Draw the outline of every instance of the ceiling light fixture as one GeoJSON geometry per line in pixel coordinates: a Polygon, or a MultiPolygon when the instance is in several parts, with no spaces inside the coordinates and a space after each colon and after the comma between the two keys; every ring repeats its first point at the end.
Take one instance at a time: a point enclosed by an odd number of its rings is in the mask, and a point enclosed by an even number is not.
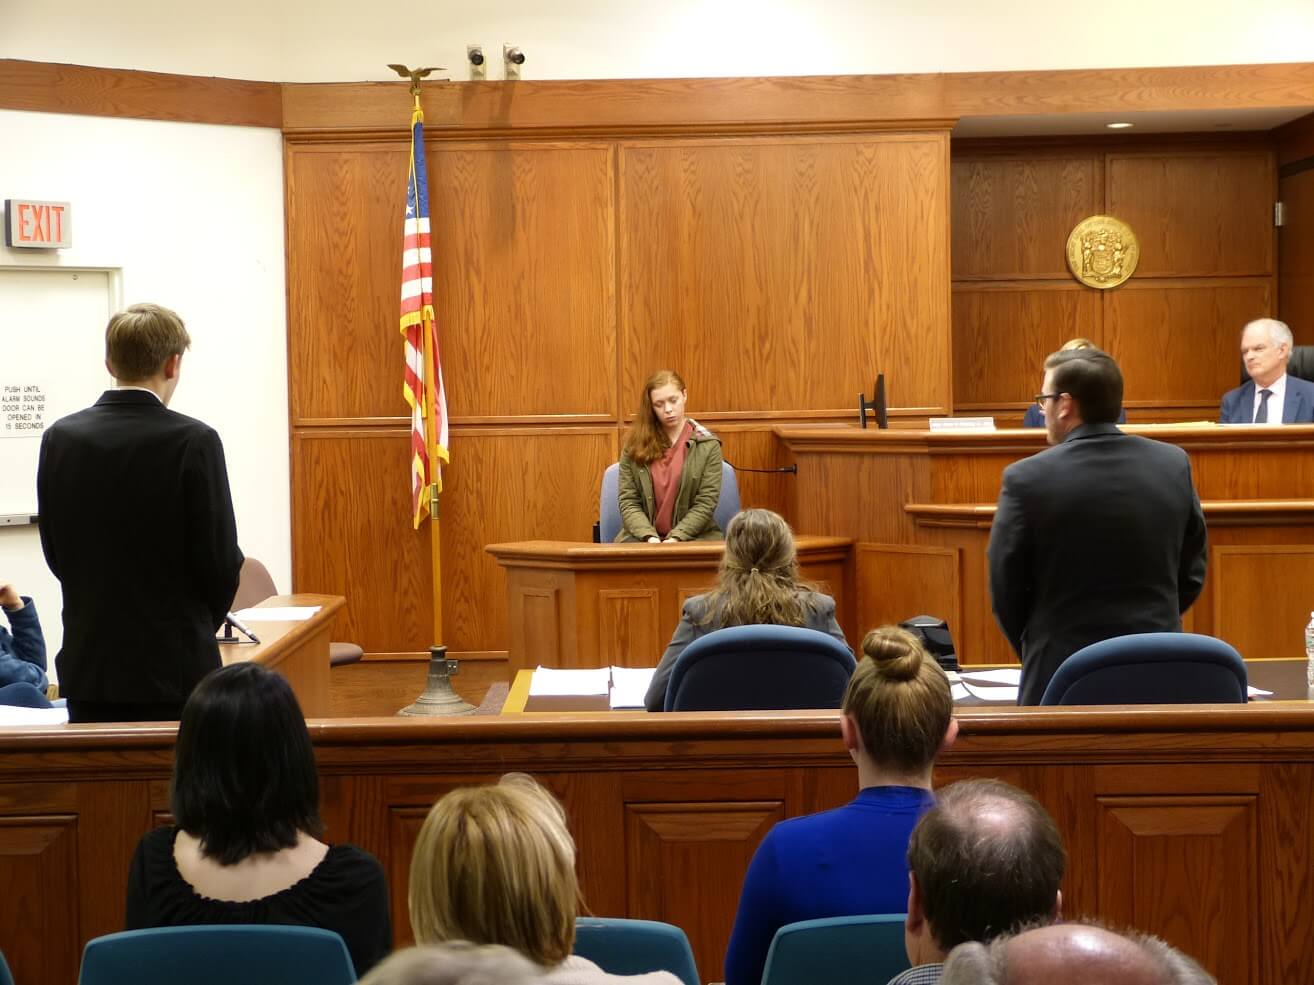
{"type": "Polygon", "coordinates": [[[1135,124],[1128,122],[1113,122],[1105,124],[1106,128],[1113,129],[1127,129],[1133,127],[1135,124]]]}

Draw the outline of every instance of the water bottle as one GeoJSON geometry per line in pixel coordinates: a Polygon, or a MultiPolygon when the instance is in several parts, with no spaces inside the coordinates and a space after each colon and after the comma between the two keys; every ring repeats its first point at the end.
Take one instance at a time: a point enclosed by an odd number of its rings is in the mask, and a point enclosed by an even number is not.
{"type": "Polygon", "coordinates": [[[1307,661],[1307,687],[1314,690],[1314,612],[1311,612],[1311,618],[1305,629],[1305,649],[1307,661]]]}

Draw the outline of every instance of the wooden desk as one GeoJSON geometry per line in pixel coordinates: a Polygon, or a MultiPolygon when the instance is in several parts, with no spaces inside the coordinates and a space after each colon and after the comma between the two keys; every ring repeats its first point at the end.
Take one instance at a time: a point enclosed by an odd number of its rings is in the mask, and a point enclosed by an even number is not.
{"type": "MultiPolygon", "coordinates": [[[[723,541],[676,544],[586,544],[551,540],[489,545],[487,549],[506,570],[510,635],[508,657],[511,672],[540,665],[557,667],[654,666],[666,647],[678,623],[684,601],[713,587],[723,550],[723,541]]],[[[850,538],[807,535],[796,540],[801,574],[836,599],[838,618],[852,644],[857,632],[850,596],[850,538]]]]}
{"type": "MultiPolygon", "coordinates": [[[[1271,696],[1258,696],[1250,700],[1257,703],[1309,703],[1309,691],[1306,681],[1306,659],[1261,659],[1245,661],[1250,685],[1271,692],[1271,696]]],[[[611,712],[608,696],[531,697],[529,693],[534,670],[522,669],[516,673],[501,713],[505,715],[532,713],[608,712],[615,714],[634,712],[648,714],[640,708],[611,712]]],[[[956,703],[956,712],[973,707],[1014,707],[1015,703],[990,700],[970,696],[956,703]]]]}
{"type": "Polygon", "coordinates": [[[256,661],[281,674],[290,682],[306,718],[327,717],[330,713],[329,686],[329,652],[333,623],[346,601],[340,596],[298,594],[271,597],[256,607],[318,606],[320,610],[307,620],[291,622],[253,622],[248,625],[261,640],[259,644],[242,643],[220,644],[220,655],[224,664],[245,661],[256,661]]]}
{"type": "MultiPolygon", "coordinates": [[[[837,712],[522,715],[441,722],[384,719],[312,721],[328,840],[353,842],[379,858],[389,876],[396,945],[408,944],[407,875],[414,838],[433,800],[457,785],[489,782],[508,770],[529,771],[563,799],[577,843],[583,897],[594,914],[667,920],[686,927],[705,980],[718,979],[745,867],[763,834],[778,820],[840,805],[854,796],[857,775],[840,741],[837,712]]],[[[1092,709],[977,708],[959,712],[960,738],[935,771],[938,784],[970,777],[997,777],[1032,791],[1054,816],[1070,855],[1063,891],[1065,915],[1092,915],[1160,934],[1195,956],[1226,985],[1287,985],[1314,981],[1314,810],[1314,711],[1295,705],[1092,709]]],[[[82,946],[90,937],[122,929],[128,865],[139,836],[166,817],[174,728],[166,725],[85,725],[0,730],[0,878],[6,893],[0,912],[0,944],[20,982],[73,983],[82,946]]]]}
{"type": "MultiPolygon", "coordinates": [[[[794,525],[802,531],[854,538],[854,604],[859,625],[869,627],[923,613],[937,614],[949,621],[962,663],[1002,663],[1015,659],[991,614],[985,549],[1004,467],[1047,446],[1043,429],[974,433],[779,427],[776,432],[799,464],[794,525]]],[[[1314,499],[1314,426],[1230,427],[1149,425],[1124,430],[1181,446],[1191,458],[1194,481],[1205,507],[1209,538],[1208,576],[1202,595],[1186,615],[1184,629],[1225,638],[1244,654],[1294,658],[1303,654],[1302,630],[1314,605],[1314,499]]]]}

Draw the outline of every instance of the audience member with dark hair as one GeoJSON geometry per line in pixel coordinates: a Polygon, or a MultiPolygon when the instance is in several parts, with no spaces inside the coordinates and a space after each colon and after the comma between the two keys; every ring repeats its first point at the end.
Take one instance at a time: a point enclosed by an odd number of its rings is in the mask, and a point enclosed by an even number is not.
{"type": "Polygon", "coordinates": [[[170,804],[177,826],[157,829],[142,837],[131,865],[127,895],[127,929],[198,924],[285,924],[318,927],[341,934],[360,975],[392,950],[388,892],[384,872],[375,858],[350,845],[329,845],[317,839],[322,832],[314,752],[298,702],[284,678],[256,664],[241,662],[211,673],[196,687],[183,710],[176,745],[170,804]]]}
{"type": "Polygon", "coordinates": [[[647,711],[663,711],[669,679],[678,658],[692,641],[719,629],[734,626],[764,624],[802,627],[827,633],[849,648],[836,619],[834,600],[800,581],[793,533],[784,519],[770,510],[750,509],[738,513],[729,523],[715,590],[688,599],[683,606],[682,617],[644,695],[647,711]]]}
{"type": "Polygon", "coordinates": [[[906,855],[910,834],[919,817],[935,803],[931,790],[932,767],[937,754],[951,746],[957,731],[949,682],[936,662],[909,632],[891,626],[870,631],[862,644],[863,653],[843,698],[841,721],[842,738],[858,769],[859,794],[852,802],[838,809],[779,822],[767,833],[754,855],[745,878],[725,965],[725,985],[759,985],[770,942],[779,928],[792,922],[827,917],[904,911],[909,889],[906,855]]]}
{"type": "Polygon", "coordinates": [[[939,981],[946,954],[964,941],[987,941],[1023,926],[1059,919],[1061,909],[1060,887],[1067,859],[1057,827],[1045,809],[1028,793],[997,780],[964,780],[936,791],[936,805],[922,817],[912,834],[908,849],[910,886],[905,941],[912,968],[893,979],[890,985],[933,985],[939,981]]]}
{"type": "Polygon", "coordinates": [[[1114,423],[1122,406],[1123,378],[1115,361],[1097,349],[1056,352],[1046,360],[1042,393],[1050,448],[1005,468],[988,547],[989,581],[993,610],[1004,634],[1023,663],[1019,704],[1039,704],[1059,664],[1090,643],[1122,635],[1181,630],[1181,615],[1200,595],[1206,572],[1206,529],[1187,454],[1179,447],[1122,432],[1114,423]]]}
{"type": "Polygon", "coordinates": [[[509,946],[544,969],[547,985],[680,985],[677,977],[664,970],[636,976],[610,975],[583,957],[572,954],[579,901],[575,845],[567,827],[564,809],[550,793],[525,774],[509,774],[495,785],[454,789],[435,803],[418,834],[410,867],[409,910],[414,939],[421,945],[458,941],[509,946]]]}
{"type": "Polygon", "coordinates": [[[49,708],[50,703],[46,696],[47,680],[47,651],[36,608],[31,597],[21,596],[13,585],[0,579],[0,604],[9,622],[9,630],[0,625],[0,704],[49,708]]]}
{"type": "Polygon", "coordinates": [[[1218,985],[1195,961],[1156,937],[1134,932],[1121,934],[1090,924],[1068,923],[1029,929],[1010,937],[999,937],[987,945],[972,941],[954,949],[945,964],[940,985],[1126,985],[1218,985]]]}

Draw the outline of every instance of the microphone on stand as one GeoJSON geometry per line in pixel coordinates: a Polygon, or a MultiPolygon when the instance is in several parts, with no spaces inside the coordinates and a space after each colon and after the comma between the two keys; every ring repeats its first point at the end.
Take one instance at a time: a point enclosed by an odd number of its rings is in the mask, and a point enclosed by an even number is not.
{"type": "Polygon", "coordinates": [[[233,634],[232,629],[237,630],[249,638],[250,642],[258,644],[260,640],[254,633],[231,612],[227,612],[224,625],[225,629],[224,635],[217,639],[222,643],[238,643],[242,642],[233,634]]]}

